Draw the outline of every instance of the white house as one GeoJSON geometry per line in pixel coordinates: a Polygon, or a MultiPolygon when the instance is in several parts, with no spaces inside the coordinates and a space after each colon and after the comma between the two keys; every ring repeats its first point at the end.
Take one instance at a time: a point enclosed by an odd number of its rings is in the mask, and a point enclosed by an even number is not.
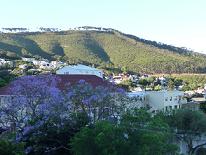
{"type": "Polygon", "coordinates": [[[28,68],[28,65],[26,64],[23,64],[19,65],[20,70],[21,69],[25,69],[28,68]]]}
{"type": "Polygon", "coordinates": [[[28,62],[32,62],[36,59],[34,58],[28,58],[22,57],[22,61],[28,62]]]}
{"type": "Polygon", "coordinates": [[[59,61],[51,61],[51,66],[52,64],[53,68],[58,68],[62,66],[66,65],[66,63],[59,61]]]}
{"type": "Polygon", "coordinates": [[[51,63],[45,61],[41,61],[39,67],[40,69],[44,69],[49,70],[53,69],[53,65],[52,67],[51,63]]]}
{"type": "Polygon", "coordinates": [[[114,82],[116,84],[120,84],[123,80],[122,76],[120,75],[116,76],[113,76],[113,79],[109,81],[111,82],[114,82]]]}
{"type": "Polygon", "coordinates": [[[79,64],[77,65],[73,65],[65,66],[61,68],[56,71],[56,74],[60,74],[60,75],[64,74],[75,75],[96,75],[98,77],[103,78],[103,71],[100,70],[95,68],[79,64]]]}
{"type": "Polygon", "coordinates": [[[0,67],[14,67],[14,62],[12,61],[7,61],[4,59],[0,58],[0,67]]]}
{"type": "Polygon", "coordinates": [[[41,66],[39,65],[44,64],[49,63],[49,61],[45,59],[41,60],[33,60],[32,63],[36,66],[41,66]]]}
{"type": "Polygon", "coordinates": [[[166,111],[170,111],[174,109],[178,109],[181,108],[181,105],[187,103],[187,101],[184,97],[184,92],[182,91],[175,90],[171,91],[163,90],[161,91],[146,91],[146,102],[150,105],[151,109],[150,110],[155,113],[162,110],[166,111]]]}

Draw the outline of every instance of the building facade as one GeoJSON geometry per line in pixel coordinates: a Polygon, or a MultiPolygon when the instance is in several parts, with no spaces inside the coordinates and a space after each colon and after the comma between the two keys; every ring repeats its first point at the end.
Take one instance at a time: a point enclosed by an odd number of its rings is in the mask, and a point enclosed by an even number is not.
{"type": "Polygon", "coordinates": [[[184,97],[184,92],[182,91],[173,90],[171,91],[163,90],[161,91],[146,91],[146,102],[150,105],[151,111],[151,112],[156,113],[156,112],[164,110],[165,111],[169,111],[181,108],[182,104],[186,104],[187,102],[187,101],[184,97]]]}

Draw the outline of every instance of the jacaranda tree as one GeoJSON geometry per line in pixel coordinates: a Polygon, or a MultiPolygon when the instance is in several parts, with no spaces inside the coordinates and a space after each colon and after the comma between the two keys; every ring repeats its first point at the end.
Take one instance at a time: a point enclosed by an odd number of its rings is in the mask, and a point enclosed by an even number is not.
{"type": "Polygon", "coordinates": [[[119,116],[121,112],[121,99],[124,98],[124,90],[113,87],[93,87],[88,83],[83,80],[81,80],[75,84],[68,84],[67,88],[63,89],[59,89],[59,83],[61,79],[56,76],[43,75],[41,76],[27,76],[19,78],[11,84],[11,90],[12,94],[4,104],[0,106],[0,120],[1,126],[15,133],[15,142],[25,142],[25,150],[26,154],[70,154],[70,147],[69,142],[71,138],[76,133],[83,127],[89,124],[93,124],[98,120],[109,120],[119,116]]]}

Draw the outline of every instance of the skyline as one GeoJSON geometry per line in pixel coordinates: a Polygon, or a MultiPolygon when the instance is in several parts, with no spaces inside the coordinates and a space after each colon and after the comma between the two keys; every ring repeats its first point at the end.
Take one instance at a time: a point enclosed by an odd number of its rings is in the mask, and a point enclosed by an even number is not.
{"type": "Polygon", "coordinates": [[[81,0],[77,1],[71,0],[66,0],[52,1],[46,0],[42,1],[38,0],[29,2],[25,0],[17,1],[19,0],[12,0],[2,1],[0,0],[1,5],[4,6],[0,11],[1,22],[0,27],[24,27],[33,29],[39,27],[51,27],[65,29],[82,26],[92,26],[110,28],[116,29],[124,33],[135,35],[148,40],[152,40],[180,47],[185,47],[190,48],[196,52],[204,52],[206,55],[206,45],[204,42],[206,39],[206,20],[204,20],[206,16],[206,10],[204,10],[204,6],[206,6],[206,2],[203,0],[193,1],[195,0],[182,0],[181,2],[177,0],[166,2],[163,0],[143,0],[145,1],[137,0],[129,0],[126,2],[122,0],[112,0],[114,1],[104,0],[103,2],[95,0],[81,0]]]}

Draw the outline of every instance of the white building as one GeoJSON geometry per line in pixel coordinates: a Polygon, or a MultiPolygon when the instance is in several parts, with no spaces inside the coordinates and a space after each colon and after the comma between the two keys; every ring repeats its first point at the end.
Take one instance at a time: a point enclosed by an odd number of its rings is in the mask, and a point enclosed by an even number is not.
{"type": "Polygon", "coordinates": [[[19,68],[22,69],[27,69],[28,67],[28,65],[26,64],[23,64],[19,65],[19,68]]]}
{"type": "Polygon", "coordinates": [[[0,67],[14,67],[14,62],[12,61],[7,61],[4,59],[0,58],[0,67]]]}
{"type": "Polygon", "coordinates": [[[113,79],[109,81],[111,82],[114,82],[116,84],[120,84],[123,80],[122,76],[118,75],[119,76],[113,76],[113,79]]]}
{"type": "Polygon", "coordinates": [[[174,109],[178,109],[181,108],[181,105],[187,103],[187,101],[184,97],[184,92],[182,91],[172,90],[174,91],[161,90],[163,91],[146,91],[146,98],[147,102],[150,106],[151,108],[150,110],[155,113],[162,110],[166,111],[170,111],[174,109]]]}
{"type": "Polygon", "coordinates": [[[28,58],[22,57],[22,61],[28,62],[32,62],[35,61],[35,58],[28,58]]]}
{"type": "Polygon", "coordinates": [[[58,68],[62,66],[66,65],[66,63],[59,61],[51,61],[51,66],[52,64],[53,68],[58,68]]]}
{"type": "Polygon", "coordinates": [[[45,61],[41,61],[39,67],[41,69],[49,70],[53,69],[53,65],[52,67],[51,63],[45,61]]]}
{"type": "Polygon", "coordinates": [[[101,70],[91,67],[79,64],[77,65],[73,65],[65,66],[61,68],[56,71],[56,74],[62,74],[77,75],[95,75],[101,78],[103,78],[103,72],[101,70]]]}
{"type": "Polygon", "coordinates": [[[43,64],[49,63],[49,61],[45,59],[43,60],[33,60],[32,62],[35,66],[39,66],[43,64]]]}
{"type": "Polygon", "coordinates": [[[128,91],[127,96],[132,97],[138,98],[140,101],[145,101],[146,99],[146,92],[144,91],[136,91],[134,92],[129,92],[128,91]]]}

